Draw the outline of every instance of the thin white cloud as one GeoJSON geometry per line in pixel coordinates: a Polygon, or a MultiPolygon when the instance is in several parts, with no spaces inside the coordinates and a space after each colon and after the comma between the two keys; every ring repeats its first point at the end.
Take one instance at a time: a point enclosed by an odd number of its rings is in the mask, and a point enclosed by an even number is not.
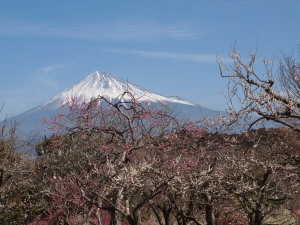
{"type": "Polygon", "coordinates": [[[0,89],[0,107],[5,100],[4,108],[2,114],[0,111],[0,120],[7,115],[8,116],[16,115],[22,112],[41,103],[41,100],[45,101],[51,96],[55,95],[61,87],[60,86],[60,82],[61,77],[68,73],[69,69],[75,62],[67,62],[69,63],[53,64],[38,68],[30,74],[25,75],[27,78],[22,85],[17,86],[13,87],[5,87],[0,89]],[[9,111],[6,110],[9,109],[9,111]]]}
{"type": "MultiPolygon", "coordinates": [[[[127,54],[131,54],[143,57],[157,58],[164,59],[170,59],[181,60],[197,62],[206,63],[215,63],[217,58],[217,54],[188,54],[169,52],[157,51],[153,51],[133,50],[113,49],[102,49],[104,50],[116,53],[127,54]]],[[[226,62],[230,60],[229,57],[223,57],[223,62],[226,62]]]]}
{"type": "Polygon", "coordinates": [[[93,24],[75,24],[66,26],[55,24],[41,24],[7,21],[9,22],[2,21],[0,24],[0,35],[25,36],[53,37],[58,38],[82,39],[85,40],[107,40],[124,41],[133,40],[137,41],[161,39],[181,39],[192,38],[201,35],[196,29],[187,24],[180,23],[168,24],[133,22],[117,22],[93,24]]]}
{"type": "Polygon", "coordinates": [[[47,74],[56,70],[59,70],[64,68],[64,65],[62,64],[54,64],[52,65],[51,65],[44,67],[38,69],[38,71],[44,73],[42,74],[47,74]]]}
{"type": "Polygon", "coordinates": [[[57,80],[58,77],[63,75],[64,71],[65,73],[67,69],[69,65],[70,64],[53,64],[43,67],[39,68],[33,77],[34,81],[40,85],[41,85],[52,88],[53,89],[58,89],[59,85],[58,81],[57,80]]]}

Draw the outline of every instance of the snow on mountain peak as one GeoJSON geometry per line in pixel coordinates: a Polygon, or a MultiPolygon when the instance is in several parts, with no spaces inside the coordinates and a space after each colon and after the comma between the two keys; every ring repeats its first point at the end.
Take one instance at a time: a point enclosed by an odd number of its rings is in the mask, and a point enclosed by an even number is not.
{"type": "Polygon", "coordinates": [[[42,106],[50,105],[55,108],[59,107],[64,104],[72,97],[76,97],[80,101],[88,101],[95,98],[99,96],[103,96],[110,100],[118,98],[123,92],[127,90],[132,93],[134,97],[140,101],[174,103],[179,103],[187,105],[196,105],[192,103],[175,97],[168,97],[162,96],[146,90],[142,88],[121,79],[110,73],[95,71],[82,80],[78,83],[67,89],[44,104],[42,106]]]}
{"type": "Polygon", "coordinates": [[[21,126],[23,131],[29,133],[37,130],[42,129],[41,133],[45,133],[44,126],[40,123],[46,118],[50,118],[59,113],[61,113],[61,106],[68,103],[69,99],[73,97],[77,98],[79,102],[86,101],[102,96],[106,97],[106,99],[112,101],[117,98],[126,91],[131,92],[136,99],[141,102],[145,101],[148,102],[152,102],[155,107],[155,103],[162,103],[170,106],[174,113],[178,118],[185,119],[196,120],[203,119],[203,117],[210,117],[221,113],[181,99],[177,97],[167,97],[159,95],[139,87],[113,75],[113,74],[96,71],[92,73],[76,84],[62,92],[47,102],[14,117],[14,121],[22,121],[21,126]]]}

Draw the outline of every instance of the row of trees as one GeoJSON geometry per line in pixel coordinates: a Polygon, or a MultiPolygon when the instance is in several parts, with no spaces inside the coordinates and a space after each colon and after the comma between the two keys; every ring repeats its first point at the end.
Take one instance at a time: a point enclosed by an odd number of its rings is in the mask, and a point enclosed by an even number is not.
{"type": "MultiPolygon", "coordinates": [[[[244,93],[244,99],[238,98],[248,106],[232,113],[230,123],[238,122],[237,117],[245,118],[255,111],[262,117],[256,119],[250,125],[266,119],[283,123],[289,128],[265,129],[253,130],[239,134],[211,133],[208,126],[195,122],[184,122],[176,120],[165,107],[154,108],[150,105],[139,103],[129,91],[120,96],[118,101],[110,102],[102,96],[80,105],[74,97],[65,107],[63,112],[46,122],[54,134],[36,147],[38,156],[34,159],[24,158],[14,151],[20,142],[16,140],[15,125],[2,124],[0,146],[0,220],[2,224],[94,224],[129,225],[151,224],[168,225],[175,224],[186,225],[191,224],[224,225],[233,224],[237,225],[248,224],[252,225],[271,224],[295,224],[300,221],[299,183],[300,179],[300,156],[299,152],[300,140],[295,114],[298,109],[294,95],[287,95],[272,88],[271,84],[274,80],[263,81],[251,68],[256,60],[253,52],[250,65],[244,65],[236,50],[233,51],[234,66],[228,69],[230,80],[234,85],[230,92],[230,97],[244,93]],[[282,111],[284,103],[291,111],[291,121],[282,111]],[[274,101],[273,110],[279,110],[275,117],[266,107],[274,101]],[[288,105],[284,99],[293,97],[288,105]],[[236,90],[239,86],[243,92],[236,90]],[[258,96],[266,96],[259,100],[258,96]]],[[[281,64],[281,71],[290,71],[282,69],[288,65],[281,64]]],[[[292,62],[289,57],[284,62],[292,62]]],[[[293,61],[298,69],[300,65],[293,61]]]]}

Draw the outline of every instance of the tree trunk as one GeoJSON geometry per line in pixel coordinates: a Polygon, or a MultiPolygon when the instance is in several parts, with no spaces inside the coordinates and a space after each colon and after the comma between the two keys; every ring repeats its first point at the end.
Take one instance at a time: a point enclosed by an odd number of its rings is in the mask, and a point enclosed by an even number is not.
{"type": "Polygon", "coordinates": [[[205,206],[206,218],[207,225],[216,225],[215,214],[214,216],[213,207],[210,205],[208,204],[205,206]]]}
{"type": "MultiPolygon", "coordinates": [[[[113,204],[118,208],[120,208],[121,202],[122,192],[122,188],[115,190],[113,204]]],[[[112,213],[111,218],[110,225],[121,225],[119,212],[118,212],[115,208],[112,213]]]]}
{"type": "Polygon", "coordinates": [[[171,223],[171,217],[170,219],[171,215],[171,208],[169,208],[169,207],[165,205],[163,210],[162,210],[165,222],[165,225],[170,225],[171,223]]]}
{"type": "Polygon", "coordinates": [[[210,195],[208,194],[206,194],[205,197],[207,201],[207,204],[205,206],[205,214],[207,225],[216,225],[216,220],[212,204],[212,199],[210,195]]]}
{"type": "Polygon", "coordinates": [[[258,210],[255,212],[254,225],[262,225],[263,218],[262,214],[260,210],[258,210]]]}
{"type": "Polygon", "coordinates": [[[97,221],[97,225],[102,225],[102,223],[100,214],[100,210],[101,209],[97,208],[96,213],[97,221]]]}
{"type": "Polygon", "coordinates": [[[141,225],[141,221],[140,210],[136,210],[134,213],[133,218],[134,216],[134,220],[136,224],[137,225],[141,225]]]}

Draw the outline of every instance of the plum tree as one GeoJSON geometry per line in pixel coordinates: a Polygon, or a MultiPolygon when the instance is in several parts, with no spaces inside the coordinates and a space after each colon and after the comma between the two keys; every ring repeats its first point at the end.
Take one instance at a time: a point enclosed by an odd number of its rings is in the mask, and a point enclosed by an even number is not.
{"type": "MultiPolygon", "coordinates": [[[[268,120],[275,122],[293,129],[300,132],[300,62],[292,55],[284,55],[282,59],[278,61],[278,72],[273,72],[274,59],[270,59],[264,58],[262,62],[265,68],[265,72],[259,75],[255,66],[257,62],[257,57],[255,52],[249,52],[250,61],[244,61],[236,46],[230,54],[233,61],[232,65],[223,65],[222,61],[218,60],[219,67],[221,76],[228,78],[228,95],[229,105],[228,110],[231,117],[231,123],[241,122],[241,118],[248,123],[250,128],[257,123],[268,120]]],[[[299,54],[300,56],[300,46],[298,46],[299,54]]]]}

